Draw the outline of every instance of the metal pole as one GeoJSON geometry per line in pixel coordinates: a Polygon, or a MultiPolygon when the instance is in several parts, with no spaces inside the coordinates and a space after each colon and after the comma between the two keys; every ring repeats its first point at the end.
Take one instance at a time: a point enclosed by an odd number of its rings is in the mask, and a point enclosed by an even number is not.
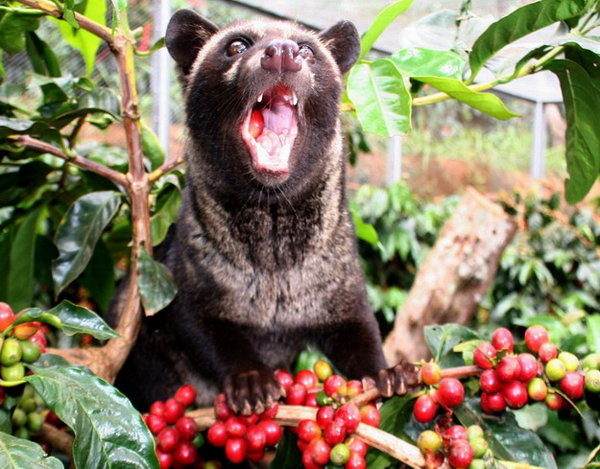
{"type": "Polygon", "coordinates": [[[394,184],[400,180],[402,169],[402,140],[401,136],[394,136],[389,138],[388,143],[388,148],[387,181],[388,185],[394,184]]]}
{"type": "MultiPolygon", "coordinates": [[[[152,65],[151,88],[153,98],[152,117],[152,123],[153,129],[157,135],[161,144],[165,151],[165,157],[168,158],[169,148],[169,134],[171,121],[170,102],[170,78],[172,69],[172,65],[166,49],[162,48],[152,55],[152,65]]],[[[160,0],[153,2],[153,39],[156,41],[165,34],[167,24],[171,14],[171,0],[160,0]]]]}
{"type": "Polygon", "coordinates": [[[532,153],[532,159],[531,163],[530,174],[533,179],[539,179],[543,178],[545,170],[545,156],[547,137],[546,120],[544,110],[544,103],[541,101],[535,101],[535,108],[532,133],[533,134],[532,153]]]}

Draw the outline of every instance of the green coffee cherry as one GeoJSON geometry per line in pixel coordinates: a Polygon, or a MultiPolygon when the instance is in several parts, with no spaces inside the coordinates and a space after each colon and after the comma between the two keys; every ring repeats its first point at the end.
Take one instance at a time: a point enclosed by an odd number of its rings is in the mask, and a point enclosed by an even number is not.
{"type": "Polygon", "coordinates": [[[577,371],[579,364],[579,359],[573,354],[569,352],[562,352],[558,354],[558,359],[562,361],[565,365],[566,371],[577,371]]]}
{"type": "Polygon", "coordinates": [[[479,458],[483,457],[489,448],[488,442],[483,438],[477,438],[469,442],[473,450],[474,456],[475,458],[479,458]]]}
{"type": "Polygon", "coordinates": [[[471,441],[480,438],[484,438],[484,432],[481,426],[477,425],[472,425],[467,428],[467,437],[468,441],[471,441]]]}
{"type": "Polygon", "coordinates": [[[11,419],[12,422],[15,427],[22,427],[26,424],[27,420],[27,414],[21,409],[17,407],[17,408],[14,409],[11,419]]]}
{"type": "Polygon", "coordinates": [[[563,361],[557,358],[551,360],[546,364],[545,369],[545,373],[550,381],[559,381],[564,377],[566,373],[566,369],[565,365],[563,361]]]}
{"type": "Polygon", "coordinates": [[[40,321],[48,324],[60,330],[64,329],[63,328],[63,324],[61,319],[57,316],[53,314],[45,312],[40,315],[39,319],[40,321]]]}
{"type": "Polygon", "coordinates": [[[589,370],[585,373],[585,386],[588,391],[595,393],[600,393],[600,370],[593,369],[589,370]]]}
{"type": "Polygon", "coordinates": [[[473,459],[471,463],[468,468],[469,469],[486,469],[485,461],[482,459],[473,459]]]}
{"type": "Polygon", "coordinates": [[[40,349],[39,345],[33,342],[27,340],[21,342],[22,356],[22,360],[28,363],[32,363],[36,361],[40,357],[41,353],[41,349],[40,349]]]}
{"type": "Polygon", "coordinates": [[[22,379],[25,375],[25,370],[24,366],[22,362],[18,362],[13,365],[9,366],[4,366],[0,367],[0,375],[4,381],[18,381],[22,379]]]}
{"type": "Polygon", "coordinates": [[[583,359],[582,363],[582,367],[584,370],[588,369],[592,370],[593,369],[600,369],[600,353],[593,353],[588,355],[583,359]]]}
{"type": "Polygon", "coordinates": [[[23,399],[19,402],[18,407],[22,409],[24,412],[29,413],[37,409],[37,405],[34,398],[32,396],[31,398],[23,399]]]}
{"type": "Polygon", "coordinates": [[[22,426],[18,428],[17,428],[13,435],[17,437],[17,438],[28,439],[29,439],[30,435],[29,432],[26,427],[22,426]]]}
{"type": "Polygon", "coordinates": [[[36,412],[32,412],[27,415],[27,427],[30,431],[34,433],[38,433],[41,429],[42,425],[44,421],[44,418],[41,413],[36,412]]]}
{"type": "Polygon", "coordinates": [[[0,363],[5,366],[10,366],[15,364],[21,360],[22,356],[22,351],[20,341],[14,338],[7,338],[4,342],[2,349],[0,353],[0,363]]]}
{"type": "Polygon", "coordinates": [[[331,462],[335,465],[339,465],[339,466],[343,465],[347,462],[350,455],[350,451],[348,446],[343,443],[339,443],[332,448],[330,454],[330,458],[331,462]]]}

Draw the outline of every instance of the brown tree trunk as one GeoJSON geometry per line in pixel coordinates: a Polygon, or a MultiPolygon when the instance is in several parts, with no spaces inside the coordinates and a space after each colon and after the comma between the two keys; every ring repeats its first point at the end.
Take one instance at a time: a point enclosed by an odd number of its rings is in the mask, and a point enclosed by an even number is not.
{"type": "Polygon", "coordinates": [[[384,342],[384,351],[389,364],[397,363],[401,358],[415,361],[429,356],[422,332],[425,325],[452,322],[464,324],[470,320],[494,278],[502,253],[516,231],[517,226],[514,220],[504,212],[500,206],[487,199],[472,188],[468,188],[454,214],[445,224],[437,241],[420,268],[406,300],[397,315],[394,327],[384,342]]]}

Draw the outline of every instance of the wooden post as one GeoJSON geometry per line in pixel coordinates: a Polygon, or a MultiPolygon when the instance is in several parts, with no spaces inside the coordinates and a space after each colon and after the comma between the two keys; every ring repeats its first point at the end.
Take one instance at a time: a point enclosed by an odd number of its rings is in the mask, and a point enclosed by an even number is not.
{"type": "Polygon", "coordinates": [[[405,302],[399,311],[393,329],[384,342],[384,351],[389,364],[395,364],[401,359],[415,361],[430,356],[423,337],[423,325],[453,322],[464,324],[469,322],[495,276],[502,253],[516,231],[517,223],[498,206],[472,188],[468,188],[454,214],[445,224],[436,243],[421,266],[405,302]]]}

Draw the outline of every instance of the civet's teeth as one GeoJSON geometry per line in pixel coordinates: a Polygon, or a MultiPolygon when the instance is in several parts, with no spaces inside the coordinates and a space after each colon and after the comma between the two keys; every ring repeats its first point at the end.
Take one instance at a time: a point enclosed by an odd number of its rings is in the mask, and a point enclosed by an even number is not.
{"type": "Polygon", "coordinates": [[[264,95],[265,94],[261,93],[258,98],[257,101],[259,103],[261,103],[263,100],[264,95]]]}
{"type": "Polygon", "coordinates": [[[298,104],[298,98],[295,92],[292,92],[292,105],[295,106],[298,104]]]}

